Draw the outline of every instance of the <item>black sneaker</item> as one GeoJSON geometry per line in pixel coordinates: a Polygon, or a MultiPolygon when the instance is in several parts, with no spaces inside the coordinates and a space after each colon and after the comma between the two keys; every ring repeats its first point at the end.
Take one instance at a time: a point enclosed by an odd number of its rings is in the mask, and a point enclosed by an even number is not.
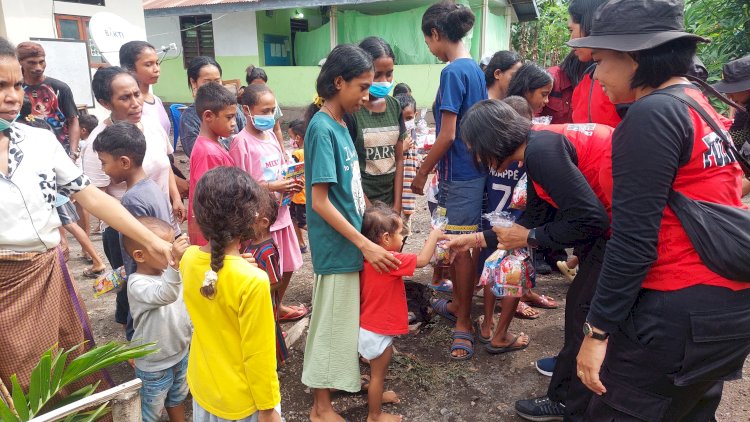
{"type": "Polygon", "coordinates": [[[524,419],[536,422],[563,421],[565,410],[564,404],[551,401],[546,395],[535,399],[519,400],[515,402],[515,408],[518,415],[524,419]]]}
{"type": "Polygon", "coordinates": [[[542,254],[538,253],[535,253],[534,260],[534,267],[537,274],[543,275],[547,275],[551,274],[552,270],[549,264],[545,260],[542,254]]]}

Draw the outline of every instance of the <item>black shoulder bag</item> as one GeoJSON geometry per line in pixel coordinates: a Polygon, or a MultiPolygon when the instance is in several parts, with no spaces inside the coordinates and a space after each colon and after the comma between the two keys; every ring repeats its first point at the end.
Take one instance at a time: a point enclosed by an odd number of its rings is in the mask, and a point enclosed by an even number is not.
{"type": "MultiPolygon", "coordinates": [[[[692,199],[670,188],[668,204],[680,221],[696,251],[706,266],[714,272],[728,279],[743,282],[750,282],[750,211],[726,205],[692,199]]],[[[744,171],[750,170],[750,164],[739,153],[724,131],[706,111],[692,98],[683,92],[674,90],[670,92],[659,92],[654,94],[666,95],[675,98],[695,110],[720,138],[725,149],[740,165],[744,171]]]]}

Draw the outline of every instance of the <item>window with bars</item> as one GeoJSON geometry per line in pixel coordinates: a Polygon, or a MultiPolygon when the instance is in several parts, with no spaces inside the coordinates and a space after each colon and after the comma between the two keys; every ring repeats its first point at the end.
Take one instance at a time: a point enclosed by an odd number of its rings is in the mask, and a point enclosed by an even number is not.
{"type": "Polygon", "coordinates": [[[195,15],[191,16],[180,16],[180,24],[184,66],[186,67],[192,58],[199,56],[208,56],[213,58],[215,56],[214,49],[214,36],[211,15],[195,15]]]}

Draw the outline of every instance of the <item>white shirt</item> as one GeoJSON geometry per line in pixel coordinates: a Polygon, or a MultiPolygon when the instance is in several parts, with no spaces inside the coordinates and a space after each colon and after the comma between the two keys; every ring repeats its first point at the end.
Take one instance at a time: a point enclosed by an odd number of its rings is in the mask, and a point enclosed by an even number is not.
{"type": "MultiPolygon", "coordinates": [[[[171,168],[168,155],[173,153],[173,147],[159,122],[151,116],[144,115],[141,120],[143,131],[146,141],[146,151],[142,166],[147,176],[156,183],[169,199],[169,179],[171,168]]],[[[82,167],[84,174],[90,178],[92,184],[100,188],[106,188],[107,193],[120,200],[128,188],[125,183],[111,184],[110,178],[103,171],[98,155],[93,148],[93,144],[96,138],[107,126],[103,121],[91,132],[86,146],[82,151],[82,167]]]]}
{"type": "Polygon", "coordinates": [[[57,192],[68,197],[90,185],[89,180],[67,155],[54,134],[50,131],[14,123],[11,128],[8,155],[8,175],[0,174],[0,197],[2,201],[0,208],[0,249],[21,252],[44,252],[60,244],[59,227],[61,223],[54,205],[57,192]]]}

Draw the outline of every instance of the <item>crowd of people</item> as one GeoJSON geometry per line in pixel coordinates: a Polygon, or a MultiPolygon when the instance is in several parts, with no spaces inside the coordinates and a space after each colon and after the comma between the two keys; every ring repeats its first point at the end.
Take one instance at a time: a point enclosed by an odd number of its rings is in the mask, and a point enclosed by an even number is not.
{"type": "MultiPolygon", "coordinates": [[[[682,0],[570,0],[570,53],[560,65],[547,69],[505,50],[476,62],[462,41],[476,22],[470,7],[444,0],[427,8],[420,25],[429,51],[445,66],[433,106],[436,140],[427,148],[417,143],[418,106],[406,84],[395,84],[397,58],[388,42],[376,36],[334,47],[319,70],[315,97],[302,118],[284,124],[293,150],[285,148],[281,109],[262,68],[248,66],[245,86],[236,95],[222,85],[222,67],[211,57],[194,57],[187,66],[187,81],[195,102],[181,112],[179,135],[191,167],[185,176],[175,164],[171,122],[161,100],[150,89],[160,79],[158,51],[146,41],[127,42],[120,50],[120,65],[98,69],[91,84],[94,97],[110,114],[101,121],[78,113],[68,85],[45,75],[45,51],[37,42],[0,43],[0,188],[6,199],[0,213],[0,379],[8,386],[14,373],[25,387],[41,353],[56,345],[78,355],[94,344],[86,309],[68,268],[67,232],[73,234],[92,263],[81,276],[97,279],[108,269],[91,242],[89,213],[100,220],[102,248],[111,267],[128,279],[117,295],[115,317],[129,341],[157,343],[155,352],[134,361],[135,376],[142,380],[142,420],[158,421],[164,409],[172,422],[185,420],[184,400],[192,393],[193,421],[282,421],[278,370],[289,357],[282,323],[310,316],[301,380],[312,392],[311,421],[344,421],[332,404],[332,391],[359,392],[363,387],[359,362],[369,364],[368,421],[399,421],[403,417],[382,411],[382,404],[400,400],[384,386],[396,336],[410,332],[404,279],[432,262],[435,268],[431,287],[453,298],[432,300],[433,310],[454,327],[447,353],[455,361],[472,359],[479,341],[490,355],[524,350],[534,339],[511,331],[512,320],[540,318],[539,308],[558,308],[557,300],[535,292],[536,276],[557,269],[571,280],[565,300],[564,344],[557,354],[536,361],[538,371],[550,377],[547,395],[515,402],[517,415],[531,421],[712,421],[721,399],[723,382],[739,378],[750,349],[750,272],[718,263],[707,238],[733,235],[692,230],[685,219],[712,220],[677,209],[677,200],[724,205],[724,209],[745,210],[741,197],[750,191],[744,161],[749,156],[747,108],[750,104],[750,55],[725,64],[721,81],[710,87],[695,48],[708,39],[684,31],[682,0]],[[285,292],[309,249],[313,269],[312,308],[284,303],[285,292]],[[427,194],[433,225],[418,254],[401,252],[411,233],[417,195],[427,194]],[[732,105],[732,117],[719,114],[707,99],[709,93],[732,105]],[[484,297],[483,315],[472,318],[472,299],[479,289],[484,297]],[[448,264],[438,265],[437,250],[448,251],[448,264]],[[499,263],[498,278],[485,276],[493,262],[499,263]],[[507,219],[496,225],[485,213],[507,219]]],[[[106,374],[94,374],[81,382],[105,381],[106,374]]]]}

